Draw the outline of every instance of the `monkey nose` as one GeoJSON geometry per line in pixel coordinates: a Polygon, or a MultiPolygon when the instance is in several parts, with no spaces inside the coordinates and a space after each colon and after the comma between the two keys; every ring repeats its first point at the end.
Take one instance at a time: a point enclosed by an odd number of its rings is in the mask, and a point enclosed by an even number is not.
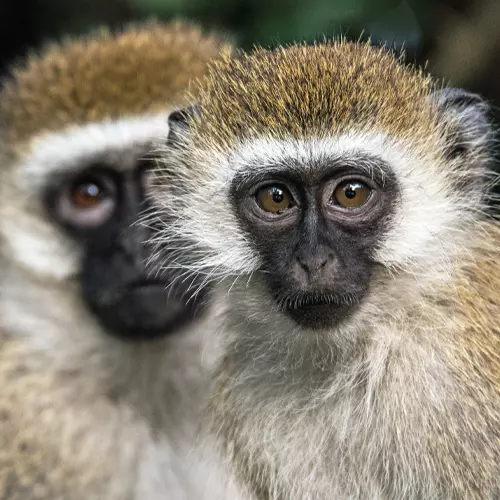
{"type": "Polygon", "coordinates": [[[308,283],[326,280],[330,274],[331,268],[334,267],[337,258],[333,252],[318,252],[316,253],[310,253],[306,255],[300,255],[296,257],[297,277],[300,277],[308,283]]]}
{"type": "Polygon", "coordinates": [[[310,258],[298,257],[297,258],[299,264],[306,272],[310,274],[318,271],[325,268],[328,263],[333,257],[329,255],[327,256],[319,256],[310,258]]]}

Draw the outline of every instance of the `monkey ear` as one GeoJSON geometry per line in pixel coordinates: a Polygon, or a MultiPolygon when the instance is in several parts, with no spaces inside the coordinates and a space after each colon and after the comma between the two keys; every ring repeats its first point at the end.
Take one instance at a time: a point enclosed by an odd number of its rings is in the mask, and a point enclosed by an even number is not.
{"type": "Polygon", "coordinates": [[[189,131],[190,124],[193,119],[201,114],[201,104],[192,104],[188,106],[174,111],[168,116],[169,134],[169,140],[174,140],[174,141],[184,134],[189,131]]]}
{"type": "Polygon", "coordinates": [[[433,93],[430,98],[438,111],[438,119],[445,125],[445,129],[448,136],[449,144],[447,155],[452,158],[480,151],[489,145],[492,133],[492,127],[490,121],[490,110],[485,101],[479,96],[461,89],[453,88],[444,88],[433,93]]]}

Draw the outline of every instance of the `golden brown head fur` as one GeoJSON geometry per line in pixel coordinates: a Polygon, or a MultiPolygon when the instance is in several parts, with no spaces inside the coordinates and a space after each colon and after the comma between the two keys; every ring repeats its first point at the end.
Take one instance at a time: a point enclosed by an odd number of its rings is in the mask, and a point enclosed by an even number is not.
{"type": "Polygon", "coordinates": [[[377,128],[397,137],[427,136],[432,120],[432,109],[429,105],[427,98],[435,83],[421,71],[404,65],[385,49],[375,49],[370,45],[337,41],[312,46],[300,45],[274,50],[260,49],[250,55],[242,54],[240,58],[223,57],[211,64],[205,78],[195,87],[199,102],[204,110],[203,121],[199,133],[223,144],[232,142],[236,137],[257,136],[265,131],[276,137],[299,136],[317,137],[326,134],[334,134],[353,127],[368,129],[376,124],[377,128]]]}
{"type": "Polygon", "coordinates": [[[119,33],[113,33],[104,28],[94,35],[65,41],[60,44],[52,44],[39,54],[30,55],[25,64],[13,69],[11,78],[6,81],[1,100],[0,115],[5,124],[8,141],[18,144],[46,131],[60,131],[66,127],[93,122],[154,113],[186,102],[183,95],[191,79],[202,75],[208,62],[223,50],[229,50],[229,44],[214,36],[207,36],[197,26],[179,22],[167,24],[151,22],[130,27],[119,33]]]}

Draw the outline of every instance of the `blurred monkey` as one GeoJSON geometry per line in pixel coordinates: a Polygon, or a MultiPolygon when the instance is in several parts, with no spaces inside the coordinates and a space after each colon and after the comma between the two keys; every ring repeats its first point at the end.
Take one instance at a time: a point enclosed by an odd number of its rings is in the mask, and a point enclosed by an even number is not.
{"type": "Polygon", "coordinates": [[[0,464],[0,498],[7,500],[44,499],[149,499],[223,499],[226,482],[215,460],[202,460],[194,449],[200,418],[208,388],[210,367],[217,347],[208,335],[210,319],[217,312],[205,306],[208,294],[201,294],[193,301],[185,300],[187,286],[170,271],[152,277],[146,265],[151,250],[143,244],[148,237],[148,229],[136,223],[140,212],[147,209],[144,194],[152,141],[168,132],[167,112],[184,101],[179,97],[191,79],[202,74],[208,61],[230,45],[215,37],[203,35],[198,28],[180,23],[166,24],[150,23],[129,28],[116,35],[103,30],[98,34],[49,46],[41,55],[31,55],[23,68],[14,68],[5,83],[0,102],[0,464]]]}

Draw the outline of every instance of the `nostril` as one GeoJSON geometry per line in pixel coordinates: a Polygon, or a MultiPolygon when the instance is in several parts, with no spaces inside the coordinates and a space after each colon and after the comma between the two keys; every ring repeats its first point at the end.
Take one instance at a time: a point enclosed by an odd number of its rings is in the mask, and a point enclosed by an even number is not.
{"type": "Polygon", "coordinates": [[[333,261],[335,257],[333,253],[329,253],[326,257],[318,257],[320,256],[313,257],[309,257],[297,256],[297,261],[302,269],[308,273],[317,272],[317,271],[325,269],[329,263],[333,261]]]}
{"type": "Polygon", "coordinates": [[[309,272],[309,268],[306,262],[299,256],[297,256],[296,259],[300,267],[304,270],[308,272],[309,272]]]}
{"type": "Polygon", "coordinates": [[[324,268],[335,260],[335,256],[333,253],[329,253],[325,259],[322,262],[319,267],[319,268],[323,269],[324,268]]]}
{"type": "Polygon", "coordinates": [[[326,259],[320,263],[319,264],[317,268],[318,269],[324,269],[329,261],[329,258],[326,259]]]}

